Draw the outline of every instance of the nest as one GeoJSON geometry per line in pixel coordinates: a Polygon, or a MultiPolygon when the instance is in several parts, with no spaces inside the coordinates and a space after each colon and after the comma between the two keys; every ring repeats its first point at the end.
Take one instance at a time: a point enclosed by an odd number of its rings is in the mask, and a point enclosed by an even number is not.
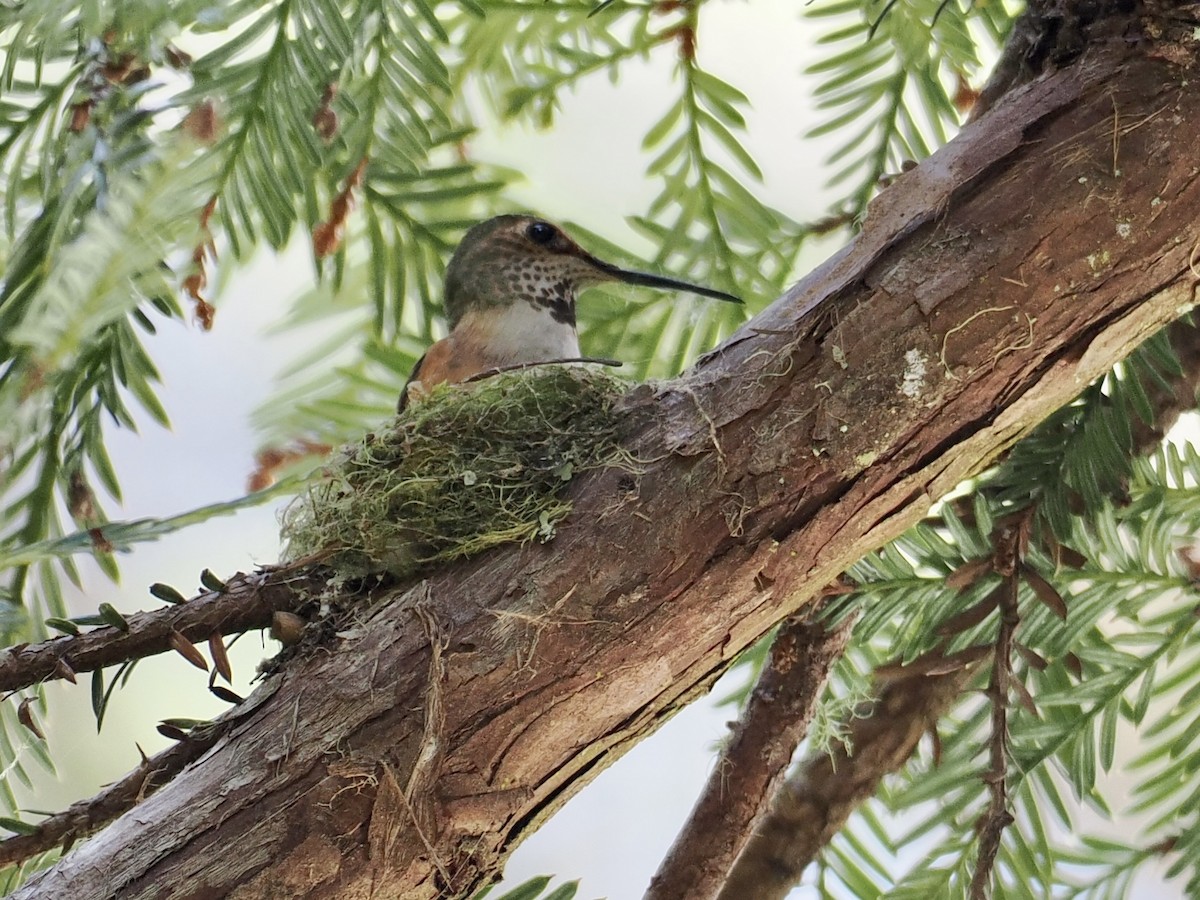
{"type": "Polygon", "coordinates": [[[622,458],[614,403],[628,384],[602,372],[575,367],[549,366],[496,375],[470,386],[439,386],[426,398],[410,407],[387,428],[342,449],[326,467],[322,479],[296,498],[283,515],[287,559],[319,558],[347,577],[386,572],[403,577],[425,565],[460,558],[506,543],[549,540],[571,505],[562,495],[568,483],[583,472],[618,462],[622,458]]]}

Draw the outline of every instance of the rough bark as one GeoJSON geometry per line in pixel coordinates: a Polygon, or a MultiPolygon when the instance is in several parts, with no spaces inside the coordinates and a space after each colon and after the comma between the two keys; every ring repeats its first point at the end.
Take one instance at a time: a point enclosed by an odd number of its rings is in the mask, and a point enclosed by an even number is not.
{"type": "Polygon", "coordinates": [[[140,766],[117,781],[107,785],[95,796],[75,802],[65,810],[40,820],[33,833],[16,835],[0,841],[0,867],[16,864],[46,851],[72,846],[77,840],[98,830],[171,781],[180,770],[197,759],[220,739],[224,728],[205,728],[196,733],[186,741],[176,743],[151,758],[143,757],[140,766]]]}
{"type": "MultiPolygon", "coordinates": [[[[902,681],[877,676],[878,698],[866,715],[858,714],[846,723],[848,740],[831,754],[823,747],[803,758],[771,799],[768,812],[745,845],[718,896],[718,900],[737,900],[751,896],[759,900],[783,900],[799,883],[805,871],[863,801],[873,797],[884,777],[900,770],[915,752],[922,734],[935,728],[938,721],[949,712],[985,660],[974,658],[968,666],[942,663],[935,655],[910,668],[902,681]]],[[[1148,422],[1137,418],[1132,424],[1132,451],[1139,456],[1153,452],[1183,413],[1194,410],[1200,390],[1200,329],[1181,319],[1168,327],[1172,347],[1180,362],[1180,373],[1165,381],[1150,380],[1145,385],[1152,414],[1148,422]]]]}
{"type": "Polygon", "coordinates": [[[1200,95],[1184,85],[1190,52],[1154,53],[1120,41],[1016,93],[877,199],[861,236],[679,381],[632,391],[625,403],[631,447],[645,463],[641,474],[602,472],[579,486],[574,513],[551,544],[499,551],[447,569],[371,608],[326,653],[293,663],[263,687],[272,694],[181,776],[14,895],[21,897],[459,897],[496,875],[508,850],[607,764],[712,683],[735,656],[861,556],[921,518],[934,500],[981,467],[1138,343],[1195,302],[1190,261],[1200,238],[1200,182],[1191,151],[1200,136],[1200,95]]]}

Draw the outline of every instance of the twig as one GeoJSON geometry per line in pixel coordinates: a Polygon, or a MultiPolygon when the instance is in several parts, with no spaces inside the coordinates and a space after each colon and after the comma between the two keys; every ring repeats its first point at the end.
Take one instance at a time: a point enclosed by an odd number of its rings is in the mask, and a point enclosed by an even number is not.
{"type": "Polygon", "coordinates": [[[229,721],[198,729],[186,738],[149,759],[144,759],[137,768],[93,797],[74,803],[64,811],[48,817],[36,825],[36,831],[0,841],[0,866],[11,865],[58,846],[68,847],[75,841],[99,830],[169,782],[181,771],[211,748],[224,733],[229,721]]]}
{"type": "Polygon", "coordinates": [[[461,383],[471,383],[500,374],[515,371],[521,371],[541,366],[586,363],[614,367],[622,367],[623,363],[619,360],[608,358],[573,357],[533,362],[520,363],[491,368],[474,374],[465,379],[461,383]]]}
{"type": "Polygon", "coordinates": [[[945,370],[947,377],[953,380],[959,380],[958,376],[954,374],[946,356],[949,337],[970,325],[975,320],[985,315],[1015,309],[1011,304],[1000,307],[987,307],[976,312],[963,321],[948,330],[943,336],[939,358],[945,370]]]}
{"type": "Polygon", "coordinates": [[[191,642],[206,642],[214,632],[224,635],[269,627],[274,612],[297,609],[325,588],[326,577],[311,568],[299,569],[279,568],[252,575],[239,574],[230,579],[223,592],[206,591],[181,604],[126,616],[128,630],[105,626],[79,635],[59,637],[35,644],[17,645],[0,652],[0,692],[13,692],[35,684],[171,651],[171,634],[176,631],[191,642]]]}
{"type": "MultiPolygon", "coordinates": [[[[1014,565],[1007,571],[1003,589],[1000,593],[1000,612],[990,682],[985,692],[991,704],[992,735],[990,745],[990,767],[985,777],[991,800],[977,827],[979,835],[979,852],[970,889],[971,900],[984,900],[988,897],[991,875],[1004,830],[1015,820],[1009,811],[1006,785],[1008,738],[1007,723],[1010,682],[1012,678],[1012,654],[1015,630],[1019,621],[1018,598],[1018,579],[1014,565]]],[[[997,545],[997,559],[1015,560],[1019,552],[1019,527],[1011,527],[1004,530],[997,545]]]]}
{"type": "Polygon", "coordinates": [[[714,770],[688,820],[651,883],[644,900],[672,900],[685,897],[695,900],[716,896],[741,849],[766,811],[766,802],[784,776],[786,768],[811,719],[830,668],[841,655],[850,636],[851,619],[831,631],[821,623],[796,616],[786,622],[776,638],[770,656],[737,727],[721,753],[714,770]]]}
{"type": "Polygon", "coordinates": [[[700,399],[694,390],[685,387],[684,392],[692,401],[699,415],[706,425],[710,443],[715,451],[717,458],[717,472],[716,477],[719,479],[723,478],[726,468],[726,457],[721,443],[716,424],[713,419],[704,408],[700,399]]]}

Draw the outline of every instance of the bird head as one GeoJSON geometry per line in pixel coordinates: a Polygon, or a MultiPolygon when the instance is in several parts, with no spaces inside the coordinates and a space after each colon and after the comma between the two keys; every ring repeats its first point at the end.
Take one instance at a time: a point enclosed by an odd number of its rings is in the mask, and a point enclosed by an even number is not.
{"type": "Polygon", "coordinates": [[[741,304],[741,300],[727,293],[662,276],[622,269],[599,259],[585,251],[558,226],[531,215],[501,215],[474,226],[467,232],[448,265],[445,283],[445,309],[451,329],[467,312],[523,302],[545,308],[555,320],[575,327],[575,297],[580,288],[611,281],[687,292],[741,304]]]}

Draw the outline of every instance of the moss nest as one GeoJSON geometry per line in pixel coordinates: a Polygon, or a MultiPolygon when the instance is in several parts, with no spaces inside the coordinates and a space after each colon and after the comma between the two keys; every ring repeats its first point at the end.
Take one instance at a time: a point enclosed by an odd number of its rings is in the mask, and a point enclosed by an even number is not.
{"type": "Polygon", "coordinates": [[[388,427],[338,451],[325,468],[322,479],[296,498],[283,515],[287,559],[319,558],[347,577],[387,572],[404,577],[426,564],[468,556],[500,544],[550,539],[571,505],[562,495],[567,484],[582,472],[627,460],[619,445],[615,401],[629,384],[599,370],[564,366],[546,366],[497,375],[466,386],[439,386],[426,398],[408,408],[388,427]]]}

